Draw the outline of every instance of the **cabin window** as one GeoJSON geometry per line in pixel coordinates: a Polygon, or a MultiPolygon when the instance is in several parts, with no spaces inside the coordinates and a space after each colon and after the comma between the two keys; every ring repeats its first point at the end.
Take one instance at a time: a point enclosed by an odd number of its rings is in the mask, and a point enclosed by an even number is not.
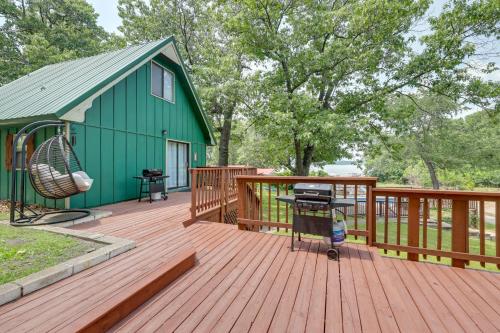
{"type": "Polygon", "coordinates": [[[174,101],[174,74],[170,71],[157,64],[152,61],[151,80],[151,84],[152,86],[151,91],[154,96],[159,97],[173,103],[174,101]]]}

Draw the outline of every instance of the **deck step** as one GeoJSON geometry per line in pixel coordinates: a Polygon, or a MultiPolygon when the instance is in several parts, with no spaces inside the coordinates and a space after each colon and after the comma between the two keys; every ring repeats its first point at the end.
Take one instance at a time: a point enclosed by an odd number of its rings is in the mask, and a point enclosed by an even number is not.
{"type": "Polygon", "coordinates": [[[195,265],[196,250],[189,248],[178,252],[166,262],[161,264],[156,270],[139,280],[127,289],[113,296],[73,322],[68,326],[64,330],[75,332],[102,332],[109,329],[172,282],[195,265]]]}

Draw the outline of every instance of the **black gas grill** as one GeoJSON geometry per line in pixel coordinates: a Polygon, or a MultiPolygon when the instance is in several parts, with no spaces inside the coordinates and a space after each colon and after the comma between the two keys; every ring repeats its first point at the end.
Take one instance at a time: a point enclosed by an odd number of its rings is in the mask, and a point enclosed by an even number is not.
{"type": "Polygon", "coordinates": [[[297,231],[299,242],[301,239],[301,233],[310,234],[327,237],[332,241],[332,247],[328,252],[328,256],[334,259],[338,259],[338,250],[333,247],[333,223],[334,217],[332,211],[333,198],[334,192],[333,185],[325,184],[298,183],[294,187],[294,194],[295,198],[293,206],[293,214],[292,235],[291,250],[294,251],[294,235],[297,231]]]}
{"type": "Polygon", "coordinates": [[[142,176],[136,176],[133,178],[140,180],[140,192],[138,201],[140,202],[142,198],[145,194],[149,194],[149,202],[153,202],[152,193],[161,193],[161,198],[167,201],[168,196],[165,190],[165,185],[164,180],[170,176],[163,175],[163,171],[160,169],[142,169],[142,176]]]}

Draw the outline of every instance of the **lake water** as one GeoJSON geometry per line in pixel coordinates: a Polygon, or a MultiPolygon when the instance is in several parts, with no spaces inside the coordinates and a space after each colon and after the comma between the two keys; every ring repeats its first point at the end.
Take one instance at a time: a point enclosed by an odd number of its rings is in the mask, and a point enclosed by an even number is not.
{"type": "MultiPolygon", "coordinates": [[[[354,164],[328,164],[330,165],[325,165],[322,169],[326,172],[331,176],[362,176],[363,174],[363,170],[356,165],[354,164]]],[[[312,166],[311,170],[316,170],[320,169],[320,168],[312,166]]]]}

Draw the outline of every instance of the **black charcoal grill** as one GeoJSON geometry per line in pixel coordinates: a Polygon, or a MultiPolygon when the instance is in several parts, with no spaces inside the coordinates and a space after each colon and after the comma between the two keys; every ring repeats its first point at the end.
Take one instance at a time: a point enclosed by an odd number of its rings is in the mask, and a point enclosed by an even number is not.
{"type": "Polygon", "coordinates": [[[338,259],[338,251],[333,245],[333,221],[334,217],[332,212],[332,208],[334,190],[333,185],[325,184],[298,183],[294,187],[294,194],[295,198],[293,206],[293,214],[292,235],[291,250],[294,251],[294,234],[298,232],[298,240],[301,241],[301,233],[317,235],[330,238],[332,244],[332,248],[328,250],[328,256],[333,259],[338,259]]]}
{"type": "Polygon", "coordinates": [[[141,202],[141,200],[145,194],[149,194],[149,202],[153,202],[152,193],[161,193],[161,197],[163,200],[167,200],[168,196],[165,190],[165,185],[164,180],[170,176],[163,175],[163,171],[160,169],[142,169],[142,176],[136,176],[133,178],[140,180],[140,192],[138,201],[141,202]]]}

